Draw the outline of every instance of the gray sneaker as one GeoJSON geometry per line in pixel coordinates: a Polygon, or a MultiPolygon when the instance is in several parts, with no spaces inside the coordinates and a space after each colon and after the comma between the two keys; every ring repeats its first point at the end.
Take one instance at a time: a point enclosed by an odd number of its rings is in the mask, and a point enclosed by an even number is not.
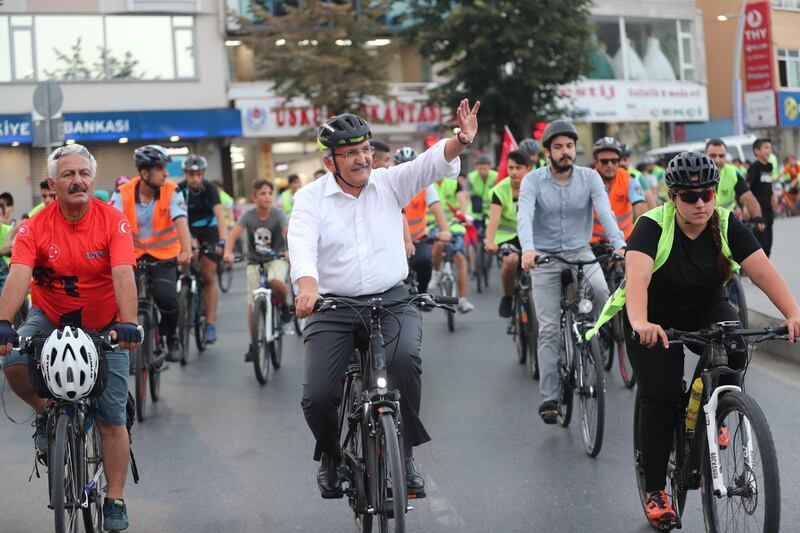
{"type": "Polygon", "coordinates": [[[47,425],[47,416],[45,415],[37,414],[33,423],[35,430],[33,437],[36,450],[40,453],[46,455],[48,450],[47,425]]]}
{"type": "Polygon", "coordinates": [[[103,506],[103,528],[105,532],[123,533],[128,530],[129,525],[126,505],[123,500],[117,499],[105,499],[103,506]]]}

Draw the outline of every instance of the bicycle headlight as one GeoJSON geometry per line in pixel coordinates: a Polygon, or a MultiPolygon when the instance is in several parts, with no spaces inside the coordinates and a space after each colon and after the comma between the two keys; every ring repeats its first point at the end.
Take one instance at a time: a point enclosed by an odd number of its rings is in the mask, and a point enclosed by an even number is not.
{"type": "Polygon", "coordinates": [[[387,386],[387,380],[382,377],[378,377],[376,381],[377,387],[381,389],[385,389],[387,386]]]}
{"type": "Polygon", "coordinates": [[[578,304],[578,309],[579,313],[584,314],[589,314],[593,308],[593,304],[591,300],[587,299],[581,299],[578,304]]]}

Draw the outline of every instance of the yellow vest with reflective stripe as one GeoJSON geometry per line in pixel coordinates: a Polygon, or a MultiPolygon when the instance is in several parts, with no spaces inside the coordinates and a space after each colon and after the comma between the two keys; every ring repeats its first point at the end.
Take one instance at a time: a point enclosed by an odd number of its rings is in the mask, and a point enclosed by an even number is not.
{"type": "MultiPolygon", "coordinates": [[[[647,212],[641,216],[652,219],[660,226],[662,231],[658,243],[652,271],[655,272],[665,264],[672,250],[676,225],[675,218],[676,209],[673,203],[668,202],[647,212]]],[[[622,283],[606,302],[595,325],[585,335],[586,340],[590,340],[604,324],[608,322],[624,307],[626,298],[625,279],[622,283]]],[[[721,207],[715,207],[720,219],[721,250],[724,256],[728,258],[734,271],[741,267],[733,260],[728,241],[728,223],[730,211],[721,207]]]]}
{"type": "Polygon", "coordinates": [[[731,210],[735,209],[736,205],[736,201],[735,188],[738,182],[738,175],[735,166],[731,164],[725,164],[720,173],[720,180],[716,194],[717,205],[726,209],[731,210]]]}
{"type": "Polygon", "coordinates": [[[507,242],[517,237],[517,230],[516,205],[513,198],[513,191],[510,177],[506,177],[499,183],[491,189],[489,197],[492,198],[496,193],[501,203],[501,214],[498,228],[494,238],[494,243],[499,244],[507,242]]]}
{"type": "MultiPolygon", "coordinates": [[[[450,232],[461,234],[465,233],[466,229],[462,222],[455,217],[453,210],[457,211],[461,210],[456,196],[456,192],[458,185],[458,180],[451,178],[444,178],[441,184],[433,183],[439,196],[443,211],[448,222],[450,232]]],[[[434,226],[436,222],[433,214],[429,209],[427,218],[429,227],[434,226]]]]}

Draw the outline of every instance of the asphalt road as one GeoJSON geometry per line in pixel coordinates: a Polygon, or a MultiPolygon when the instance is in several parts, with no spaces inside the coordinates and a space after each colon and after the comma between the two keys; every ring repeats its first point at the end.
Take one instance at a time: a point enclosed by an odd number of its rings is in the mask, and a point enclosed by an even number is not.
{"type": "MultiPolygon", "coordinates": [[[[442,312],[425,315],[423,419],[434,440],[417,450],[418,465],[427,478],[428,499],[415,501],[407,523],[409,532],[648,532],[635,489],[631,446],[632,392],[624,388],[615,368],[607,377],[607,419],[604,448],[596,460],[585,456],[576,422],[569,429],[541,424],[537,412],[540,397],[537,384],[517,362],[511,338],[505,334],[505,322],[497,316],[498,286],[495,278],[488,294],[470,296],[478,308],[470,315],[457,317],[456,333],[448,334],[442,312]]],[[[284,365],[265,387],[257,385],[251,365],[242,362],[247,340],[243,275],[239,269],[231,294],[223,296],[219,312],[220,341],[201,356],[193,353],[188,367],[173,366],[164,376],[161,401],[151,407],[150,418],[134,427],[134,446],[142,478],[138,486],[129,481],[126,493],[132,532],[352,532],[351,514],[344,500],[322,501],[316,489],[312,439],[301,412],[302,348],[300,339],[289,336],[284,349],[284,365]]],[[[764,409],[771,424],[781,466],[783,531],[789,531],[800,512],[800,455],[792,443],[800,442],[795,406],[800,398],[800,367],[757,353],[748,376],[748,389],[764,409]]],[[[47,506],[46,479],[28,480],[33,464],[31,426],[16,426],[3,418],[0,424],[0,533],[52,531],[52,515],[47,506]]],[[[684,521],[684,531],[703,531],[699,493],[691,493],[684,521]]],[[[4,398],[9,415],[22,420],[30,413],[5,386],[4,398]]]]}

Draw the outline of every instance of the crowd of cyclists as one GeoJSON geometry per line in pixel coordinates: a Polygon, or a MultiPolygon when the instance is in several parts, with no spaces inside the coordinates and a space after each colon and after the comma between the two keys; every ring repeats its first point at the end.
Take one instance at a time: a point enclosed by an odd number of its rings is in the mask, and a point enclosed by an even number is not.
{"type": "MultiPolygon", "coordinates": [[[[139,260],[158,263],[148,270],[168,362],[180,362],[188,349],[179,336],[178,273],[193,263],[202,278],[206,344],[217,341],[218,270],[238,261],[237,242],[245,240],[248,307],[252,310],[254,290],[259,287],[259,265],[265,264],[270,289],[277,295],[281,319],[308,318],[303,333],[305,368],[301,406],[317,444],[312,457],[320,462],[316,480],[323,498],[342,497],[342,454],[338,434],[342,379],[354,351],[369,333],[359,310],[341,307],[315,315],[317,301],[326,297],[396,300],[408,296],[411,275],[420,294],[438,290],[445,258],[452,258],[459,314],[475,310],[469,298],[471,277],[481,276],[482,258],[506,250],[496,261],[501,292],[498,315],[510,318],[515,280],[522,271],[531,272],[541,399],[537,412],[544,424],[555,424],[559,413],[560,302],[564,266],[541,258],[556,255],[568,261],[590,261],[609,248],[624,259],[626,278],[621,288],[610,287],[600,263],[584,268],[597,320],[589,338],[622,310],[626,349],[638,383],[647,520],[656,527],[673,527],[678,516],[664,490],[673,429],[678,419],[683,373],[683,346],[669,344],[666,329],[697,330],[738,316],[725,297],[723,286],[740,267],[785,316],[790,340],[800,333],[800,307],[769,260],[776,206],[794,200],[800,166],[792,157],[778,170],[769,138],[753,143],[754,160],[745,170],[729,160],[723,139],[708,139],[704,153],[686,151],[663,163],[648,156],[633,167],[630,148],[609,136],[592,141],[593,168],[576,165],[578,132],[569,120],[553,120],[540,141],[526,139],[506,155],[506,169],[492,169],[490,156],[478,155],[473,171],[461,173],[460,157],[477,136],[479,106],[463,100],[456,111],[457,132],[420,153],[410,145],[395,150],[373,138],[371,128],[361,117],[350,114],[335,115],[319,127],[317,138],[324,166],[307,185],[295,174],[279,194],[270,180],[260,179],[250,185],[252,208],[234,221],[232,197],[205,176],[207,160],[193,153],[182,162],[184,178],[180,183],[167,179],[171,156],[165,148],[151,144],[134,150],[135,177],[119,180],[112,194],[94,188],[97,163],[88,149],[76,143],[56,149],[48,156],[48,178],[40,183],[41,203],[13,225],[13,197],[0,194],[0,251],[9,267],[0,303],[0,358],[10,388],[36,411],[34,443],[38,455],[47,457],[46,401],[35,392],[28,375],[28,355],[17,349],[18,337],[75,327],[110,333],[120,347],[104,355],[110,371],[96,412],[108,484],[103,510],[105,531],[126,531],[129,521],[123,495],[129,450],[127,430],[129,351],[142,342],[137,322],[135,269],[139,260]],[[13,318],[30,291],[31,308],[22,324],[13,318]],[[776,179],[786,181],[786,198],[773,186],[776,179]]],[[[409,497],[425,496],[425,478],[414,462],[414,447],[431,440],[421,420],[422,314],[411,307],[401,314],[382,317],[388,382],[399,392],[404,480],[409,497]]],[[[60,356],[75,376],[91,373],[86,361],[65,351],[60,356]]],[[[740,347],[729,353],[732,368],[743,368],[747,354],[740,347]]],[[[252,342],[245,350],[245,362],[256,356],[252,342]]],[[[720,428],[720,444],[730,438],[720,428]]]]}

